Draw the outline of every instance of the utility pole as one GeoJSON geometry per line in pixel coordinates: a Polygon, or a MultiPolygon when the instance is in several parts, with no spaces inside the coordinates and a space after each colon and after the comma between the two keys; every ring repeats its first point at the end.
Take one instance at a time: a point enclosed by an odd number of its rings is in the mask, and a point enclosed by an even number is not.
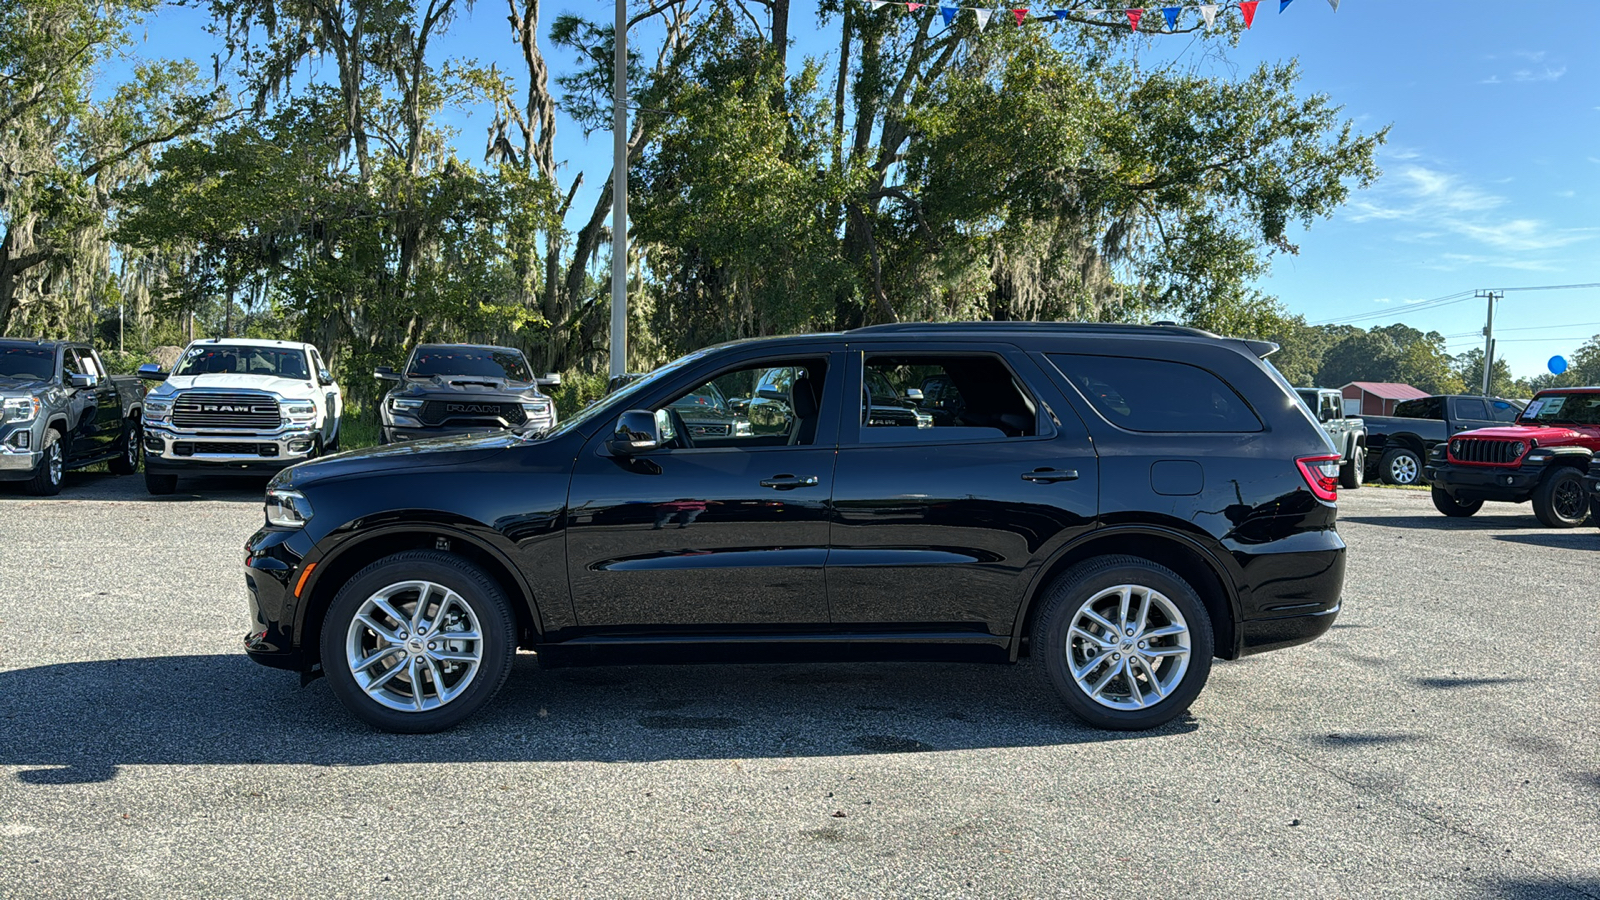
{"type": "Polygon", "coordinates": [[[626,45],[627,13],[626,0],[615,0],[613,125],[614,149],[612,229],[612,288],[610,346],[610,375],[613,384],[627,373],[627,255],[628,246],[627,223],[628,152],[627,141],[627,56],[626,45]]]}
{"type": "Polygon", "coordinates": [[[1484,366],[1482,384],[1482,396],[1487,397],[1491,396],[1492,377],[1495,348],[1493,333],[1495,305],[1504,293],[1490,290],[1477,292],[1476,296],[1486,298],[1487,304],[1486,324],[1483,332],[1485,339],[1484,366]]]}

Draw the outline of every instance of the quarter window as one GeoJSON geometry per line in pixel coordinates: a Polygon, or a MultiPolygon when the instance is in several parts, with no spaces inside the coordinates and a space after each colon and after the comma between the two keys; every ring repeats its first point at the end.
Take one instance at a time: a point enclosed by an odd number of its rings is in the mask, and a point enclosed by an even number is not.
{"type": "Polygon", "coordinates": [[[1050,354],[1050,359],[1097,412],[1109,422],[1130,431],[1172,433],[1232,433],[1261,431],[1261,422],[1240,395],[1210,371],[1194,366],[1165,360],[1062,354],[1050,354]]]}

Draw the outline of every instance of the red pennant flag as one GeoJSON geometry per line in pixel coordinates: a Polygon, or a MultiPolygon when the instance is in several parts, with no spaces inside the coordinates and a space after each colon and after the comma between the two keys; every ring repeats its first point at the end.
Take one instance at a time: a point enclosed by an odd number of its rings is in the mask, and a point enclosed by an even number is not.
{"type": "Polygon", "coordinates": [[[1251,28],[1256,10],[1259,0],[1245,0],[1238,4],[1246,25],[1247,29],[1251,28]]]}
{"type": "MultiPolygon", "coordinates": [[[[1125,12],[1130,23],[1131,29],[1136,32],[1140,21],[1144,11],[1141,7],[1134,9],[1126,9],[1125,12]]],[[[1250,5],[1253,9],[1254,3],[1241,5],[1250,5]]]]}
{"type": "Polygon", "coordinates": [[[1012,10],[1014,16],[1019,26],[1022,26],[1027,18],[1029,11],[1027,8],[1018,8],[1012,10]]]}
{"type": "Polygon", "coordinates": [[[906,4],[908,11],[913,12],[925,7],[924,3],[909,2],[906,4]]]}

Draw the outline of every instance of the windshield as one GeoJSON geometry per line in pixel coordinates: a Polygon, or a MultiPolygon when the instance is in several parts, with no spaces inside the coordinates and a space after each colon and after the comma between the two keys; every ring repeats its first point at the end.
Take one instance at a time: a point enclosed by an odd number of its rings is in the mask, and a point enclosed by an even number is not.
{"type": "Polygon", "coordinates": [[[406,378],[428,378],[436,376],[473,376],[529,383],[533,380],[530,368],[521,352],[512,349],[450,346],[424,346],[418,348],[411,360],[406,372],[406,378]]]}
{"type": "Polygon", "coordinates": [[[218,344],[207,344],[189,348],[171,374],[177,376],[187,376],[207,374],[247,374],[303,380],[310,380],[310,371],[305,353],[302,349],[218,344]]]}
{"type": "Polygon", "coordinates": [[[1582,394],[1545,395],[1535,398],[1522,413],[1518,424],[1557,425],[1600,425],[1600,393],[1580,393],[1582,394]]]}
{"type": "Polygon", "coordinates": [[[55,351],[51,348],[40,347],[35,345],[0,344],[0,378],[10,378],[20,380],[47,380],[53,375],[55,351]]]}
{"type": "Polygon", "coordinates": [[[554,429],[542,435],[539,439],[553,438],[577,430],[589,434],[588,427],[596,422],[630,408],[629,404],[639,395],[650,390],[658,382],[716,349],[711,347],[695,351],[666,364],[630,383],[613,393],[597,400],[565,420],[554,429]]]}

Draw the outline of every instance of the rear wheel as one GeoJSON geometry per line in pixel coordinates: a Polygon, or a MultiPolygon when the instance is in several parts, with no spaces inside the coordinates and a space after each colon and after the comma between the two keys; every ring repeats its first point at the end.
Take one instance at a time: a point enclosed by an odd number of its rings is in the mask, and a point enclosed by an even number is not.
{"type": "Polygon", "coordinates": [[[1421,483],[1421,458],[1413,451],[1407,448],[1396,448],[1386,451],[1380,461],[1380,477],[1386,484],[1405,486],[1415,485],[1421,483]]]}
{"type": "Polygon", "coordinates": [[[1431,492],[1433,502],[1438,511],[1447,516],[1454,517],[1470,517],[1480,510],[1483,504],[1483,500],[1467,501],[1458,501],[1440,487],[1433,486],[1431,492]]]}
{"type": "Polygon", "coordinates": [[[109,462],[108,467],[113,475],[130,475],[138,471],[141,455],[141,434],[139,424],[134,420],[130,419],[125,422],[121,439],[121,454],[109,462]]]}
{"type": "Polygon", "coordinates": [[[178,479],[178,475],[152,473],[147,467],[145,473],[145,480],[148,493],[152,495],[169,495],[175,492],[178,479]]]}
{"type": "Polygon", "coordinates": [[[1044,596],[1034,635],[1032,654],[1042,659],[1044,674],[1071,711],[1091,726],[1115,730],[1143,730],[1163,725],[1186,711],[1205,685],[1213,657],[1213,637],[1209,616],[1194,589],[1173,571],[1147,560],[1128,556],[1107,556],[1080,563],[1057,579],[1044,596]]]}
{"type": "Polygon", "coordinates": [[[1541,524],[1553,528],[1571,528],[1581,526],[1589,514],[1589,501],[1581,473],[1573,468],[1562,467],[1548,474],[1535,490],[1532,500],[1534,511],[1541,524]]]}
{"type": "Polygon", "coordinates": [[[28,493],[39,496],[51,496],[59,493],[63,484],[65,467],[65,456],[61,441],[61,433],[52,428],[46,431],[42,448],[41,460],[32,475],[25,484],[25,488],[28,493]]]}
{"type": "Polygon", "coordinates": [[[1355,490],[1361,487],[1366,465],[1366,447],[1357,445],[1354,449],[1349,459],[1341,469],[1339,480],[1340,486],[1346,489],[1355,490]]]}
{"type": "Polygon", "coordinates": [[[407,551],[381,559],[362,570],[340,589],[326,615],[320,641],[322,664],[336,697],[357,717],[380,730],[404,733],[437,732],[454,726],[486,704],[507,680],[515,654],[515,620],[503,589],[481,569],[459,557],[439,551],[407,551]]]}

